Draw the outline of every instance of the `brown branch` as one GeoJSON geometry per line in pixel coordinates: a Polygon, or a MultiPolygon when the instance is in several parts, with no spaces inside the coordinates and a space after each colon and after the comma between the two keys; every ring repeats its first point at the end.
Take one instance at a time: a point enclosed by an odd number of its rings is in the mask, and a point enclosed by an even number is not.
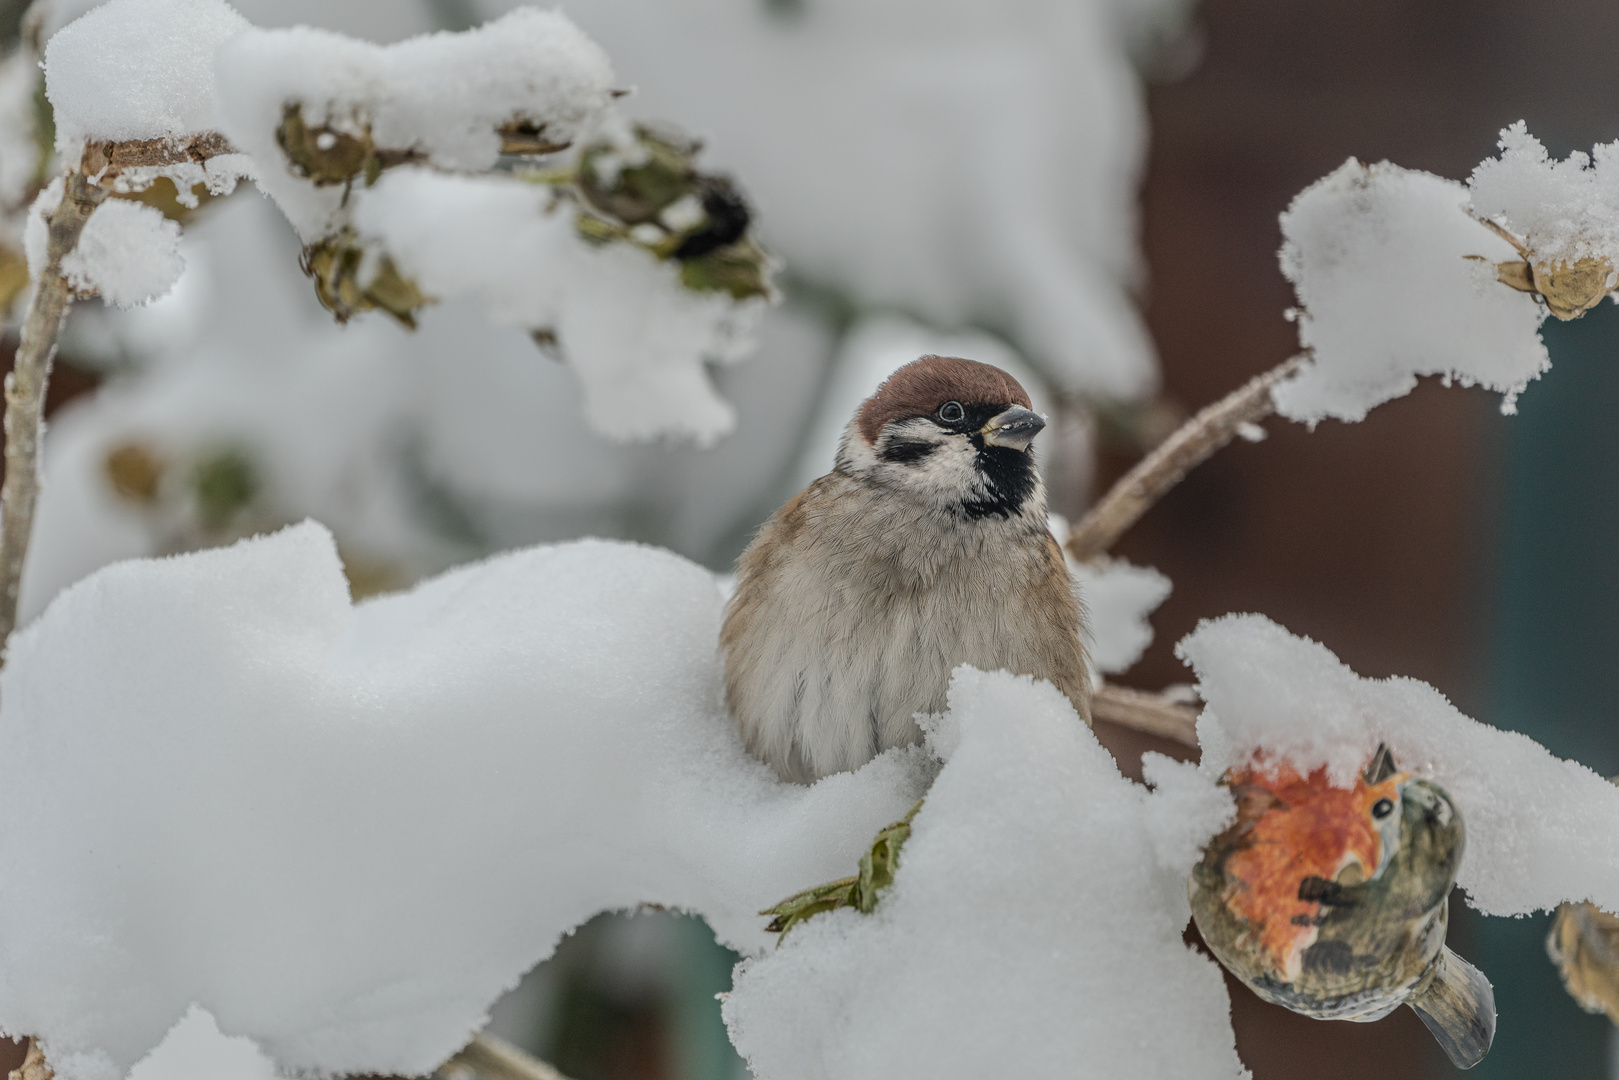
{"type": "Polygon", "coordinates": [[[438,1070],[440,1076],[451,1077],[465,1069],[489,1080],[568,1080],[565,1076],[553,1067],[503,1039],[484,1033],[477,1036],[438,1070]]]}
{"type": "Polygon", "coordinates": [[[1223,399],[1203,409],[1122,477],[1073,529],[1066,543],[1068,554],[1083,562],[1108,550],[1139,518],[1194,468],[1233,439],[1242,426],[1267,418],[1276,410],[1271,392],[1276,384],[1294,372],[1307,356],[1301,353],[1252,380],[1223,399]]]}
{"type": "Polygon", "coordinates": [[[8,1080],[53,1080],[54,1074],[46,1061],[38,1040],[30,1038],[27,1042],[26,1056],[21,1066],[9,1073],[8,1080]]]}
{"type": "Polygon", "coordinates": [[[1093,719],[1168,739],[1196,749],[1199,745],[1196,732],[1197,708],[1169,699],[1165,695],[1104,683],[1095,688],[1091,701],[1093,719]]]}
{"type": "Polygon", "coordinates": [[[206,131],[181,139],[151,139],[90,143],[85,148],[81,170],[91,176],[98,176],[108,169],[114,173],[133,168],[158,167],[189,163],[200,164],[213,157],[236,152],[223,135],[206,131]]]}
{"type": "Polygon", "coordinates": [[[23,324],[12,373],[5,379],[5,477],[0,489],[0,659],[16,623],[18,595],[39,491],[39,457],[45,395],[61,328],[75,293],[62,271],[63,261],[74,251],[90,214],[108,197],[115,177],[124,169],[200,162],[232,150],[228,142],[218,133],[200,133],[181,140],[155,139],[87,144],[79,166],[65,174],[62,200],[48,216],[46,262],[35,285],[35,294],[23,324]]]}
{"type": "Polygon", "coordinates": [[[48,237],[45,264],[24,322],[12,373],[5,379],[5,476],[0,491],[0,649],[7,642],[15,625],[19,587],[39,490],[39,455],[44,399],[60,329],[74,294],[62,270],[63,260],[74,250],[88,218],[109,192],[76,170],[67,174],[62,200],[47,218],[48,237]]]}

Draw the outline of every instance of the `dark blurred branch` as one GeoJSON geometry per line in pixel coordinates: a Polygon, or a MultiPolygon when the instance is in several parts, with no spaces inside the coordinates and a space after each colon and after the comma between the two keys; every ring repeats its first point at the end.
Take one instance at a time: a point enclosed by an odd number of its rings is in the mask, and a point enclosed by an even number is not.
{"type": "Polygon", "coordinates": [[[1244,425],[1258,422],[1276,411],[1271,392],[1275,385],[1294,372],[1307,356],[1301,353],[1257,377],[1224,398],[1200,411],[1122,477],[1073,529],[1065,546],[1070,555],[1081,562],[1107,551],[1139,518],[1194,468],[1232,440],[1244,425]]]}
{"type": "Polygon", "coordinates": [[[1164,695],[1103,683],[1095,688],[1091,702],[1093,719],[1164,738],[1195,748],[1199,745],[1196,732],[1198,708],[1170,699],[1164,695]]]}
{"type": "Polygon", "coordinates": [[[507,1041],[488,1034],[479,1034],[464,1048],[439,1068],[438,1076],[451,1078],[464,1069],[488,1080],[568,1080],[565,1076],[554,1068],[507,1041]]]}

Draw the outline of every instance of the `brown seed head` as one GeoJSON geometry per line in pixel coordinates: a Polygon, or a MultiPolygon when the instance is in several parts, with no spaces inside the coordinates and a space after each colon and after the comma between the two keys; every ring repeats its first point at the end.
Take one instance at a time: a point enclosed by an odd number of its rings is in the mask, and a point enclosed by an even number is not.
{"type": "Polygon", "coordinates": [[[1003,370],[990,365],[962,358],[927,355],[898,369],[862,405],[856,415],[857,430],[868,443],[875,443],[884,425],[894,420],[930,415],[948,401],[958,401],[964,406],[989,405],[1031,407],[1031,401],[1022,386],[1003,370]]]}

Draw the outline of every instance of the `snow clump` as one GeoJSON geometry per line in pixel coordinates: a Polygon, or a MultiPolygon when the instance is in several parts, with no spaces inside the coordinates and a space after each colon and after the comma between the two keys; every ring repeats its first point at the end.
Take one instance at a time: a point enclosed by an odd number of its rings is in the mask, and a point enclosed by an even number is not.
{"type": "Polygon", "coordinates": [[[44,67],[56,128],[56,147],[66,161],[77,162],[86,142],[178,139],[215,130],[215,54],[221,44],[250,29],[250,24],[223,0],[108,0],[57,32],[46,45],[44,67]]]}
{"type": "Polygon", "coordinates": [[[1423,374],[1503,392],[1502,412],[1514,412],[1516,395],[1550,366],[1537,331],[1545,310],[1530,296],[1499,283],[1494,264],[1520,258],[1510,243],[1468,214],[1468,189],[1454,181],[1384,163],[1367,166],[1353,159],[1297,196],[1281,219],[1284,241],[1280,256],[1283,272],[1294,285],[1301,309],[1296,313],[1301,344],[1312,353],[1299,373],[1273,390],[1279,413],[1311,425],[1326,417],[1359,422],[1372,407],[1408,393],[1423,374]]]}
{"type": "Polygon", "coordinates": [[[1069,567],[1086,610],[1090,635],[1090,660],[1098,672],[1118,675],[1134,665],[1152,642],[1154,635],[1148,616],[1171,594],[1171,580],[1155,569],[1136,566],[1123,559],[1111,558],[1104,561],[1080,562],[1069,559],[1069,567]]]}
{"type": "Polygon", "coordinates": [[[1433,687],[1411,678],[1367,679],[1354,673],[1321,644],[1294,635],[1260,615],[1231,615],[1204,623],[1178,645],[1178,653],[1194,667],[1206,708],[1198,724],[1203,781],[1212,786],[1228,768],[1255,760],[1286,761],[1303,773],[1324,767],[1333,783],[1348,787],[1382,743],[1388,745],[1400,767],[1437,781],[1452,797],[1467,823],[1467,850],[1457,879],[1473,907],[1489,915],[1518,915],[1555,907],[1560,902],[1587,900],[1609,910],[1619,910],[1619,854],[1610,840],[1619,824],[1619,789],[1585,766],[1557,758],[1523,734],[1499,730],[1464,716],[1433,687]]]}
{"type": "MultiPolygon", "coordinates": [[[[186,264],[179,251],[180,227],[154,208],[128,200],[110,198],[95,209],[86,222],[76,247],[62,261],[62,273],[76,291],[98,293],[106,303],[125,308],[146,304],[168,293],[183,274],[186,264]]],[[[60,204],[65,182],[58,177],[37,198],[25,227],[25,246],[31,276],[37,280],[47,261],[48,227],[45,219],[60,204]]]]}
{"type": "Polygon", "coordinates": [[[389,172],[355,209],[354,222],[361,236],[379,242],[403,272],[430,295],[440,298],[471,297],[495,320],[549,333],[581,383],[585,416],[593,429],[621,439],[643,439],[662,434],[687,435],[706,446],[736,427],[735,411],[714,389],[705,365],[736,362],[751,353],[764,299],[736,301],[728,293],[690,290],[681,283],[678,266],[628,243],[591,244],[578,235],[573,204],[559,202],[547,187],[507,177],[457,177],[411,167],[389,172]]]}
{"type": "Polygon", "coordinates": [[[228,549],[110,566],[68,590],[12,641],[0,686],[0,748],[13,770],[0,792],[0,1028],[37,1034],[62,1080],[120,1080],[196,1004],[228,1035],[252,1038],[285,1073],[425,1075],[483,1024],[489,1006],[568,931],[597,913],[651,902],[703,914],[724,942],[750,953],[770,944],[757,911],[785,895],[845,874],[879,828],[903,815],[923,791],[925,754],[899,751],[809,788],[783,783],[745,752],[722,708],[715,646],[722,605],[710,573],[665,551],[596,541],[516,552],[454,571],[409,591],[353,606],[330,534],[309,523],[228,549]]]}
{"type": "MultiPolygon", "coordinates": [[[[817,916],[790,931],[778,949],[740,965],[723,1011],[733,1039],[759,1080],[888,1080],[893,1077],[970,1078],[1011,1074],[1030,1079],[1153,1076],[1232,1080],[1247,1075],[1236,1052],[1220,968],[1182,942],[1189,915],[1183,875],[1162,869],[1154,859],[1149,792],[1127,780],[1065,699],[1046,682],[963,667],[953,675],[948,712],[934,721],[929,747],[947,760],[915,820],[892,886],[870,916],[848,908],[817,916]]],[[[1201,820],[1211,828],[1228,806],[1201,820]]]]}
{"type": "Polygon", "coordinates": [[[1597,145],[1590,156],[1577,150],[1561,161],[1553,161],[1542,144],[1521,120],[1500,132],[1500,157],[1487,159],[1474,169],[1468,183],[1474,212],[1495,221],[1525,241],[1537,261],[1570,263],[1589,256],[1619,261],[1619,142],[1597,145]]]}

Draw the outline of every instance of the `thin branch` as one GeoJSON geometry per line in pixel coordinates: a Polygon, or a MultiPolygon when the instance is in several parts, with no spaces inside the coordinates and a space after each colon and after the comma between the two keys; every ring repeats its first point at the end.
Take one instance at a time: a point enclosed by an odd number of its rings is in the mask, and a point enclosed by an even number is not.
{"type": "Polygon", "coordinates": [[[62,200],[47,218],[47,258],[21,332],[12,373],[5,378],[5,478],[0,490],[0,645],[7,641],[15,625],[19,587],[39,490],[39,455],[44,399],[60,329],[74,294],[62,271],[63,260],[74,250],[88,218],[109,192],[76,169],[67,175],[62,200]]]}
{"type": "Polygon", "coordinates": [[[1232,440],[1243,426],[1262,420],[1276,411],[1271,392],[1275,385],[1295,371],[1308,354],[1299,354],[1252,380],[1223,399],[1203,409],[1122,477],[1073,529],[1066,543],[1068,553],[1082,562],[1108,550],[1139,518],[1194,468],[1232,440]]]}
{"type": "Polygon", "coordinates": [[[565,1076],[553,1067],[503,1039],[485,1033],[475,1036],[471,1042],[437,1070],[440,1076],[450,1076],[467,1069],[488,1080],[568,1080],[565,1076]]]}
{"type": "Polygon", "coordinates": [[[222,134],[205,131],[182,139],[152,139],[91,143],[86,146],[82,162],[82,171],[91,177],[99,176],[105,169],[115,173],[131,168],[160,167],[189,163],[200,164],[213,157],[236,152],[222,134]]]}
{"type": "Polygon", "coordinates": [[[1197,708],[1168,698],[1164,695],[1103,683],[1094,688],[1091,704],[1093,718],[1145,733],[1169,739],[1194,748],[1199,746],[1196,732],[1197,708]]]}

